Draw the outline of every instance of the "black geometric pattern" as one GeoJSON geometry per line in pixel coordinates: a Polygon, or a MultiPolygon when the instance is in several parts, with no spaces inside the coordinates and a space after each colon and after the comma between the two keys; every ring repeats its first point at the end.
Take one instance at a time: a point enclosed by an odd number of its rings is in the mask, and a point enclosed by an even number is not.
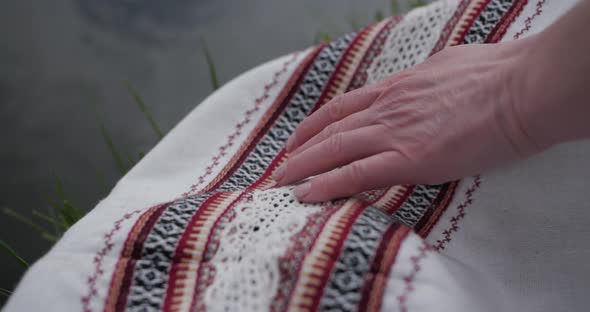
{"type": "Polygon", "coordinates": [[[431,207],[444,185],[416,185],[410,196],[394,214],[395,218],[402,223],[411,227],[418,223],[427,210],[431,207]]]}
{"type": "Polygon", "coordinates": [[[512,0],[491,0],[488,4],[474,21],[467,33],[463,41],[463,44],[469,44],[484,43],[487,36],[501,20],[503,16],[509,9],[513,5],[514,1],[512,0]]]}
{"type": "Polygon", "coordinates": [[[340,57],[355,35],[351,34],[338,39],[321,51],[301,83],[297,91],[283,113],[275,122],[271,128],[247,157],[243,164],[217,189],[221,191],[232,191],[246,188],[262,176],[268,166],[284,146],[288,138],[294,131],[296,127],[311,111],[320,96],[340,57]]]}
{"type": "Polygon", "coordinates": [[[187,224],[204,200],[208,198],[211,194],[207,193],[192,196],[187,198],[181,199],[171,204],[165,209],[150,233],[148,235],[144,243],[140,259],[135,263],[135,267],[132,284],[131,283],[127,306],[128,311],[143,311],[158,310],[163,302],[168,276],[169,268],[176,249],[177,243],[184,232],[187,224]]]}
{"type": "Polygon", "coordinates": [[[342,54],[354,37],[352,33],[331,43],[321,50],[303,79],[292,99],[283,113],[275,122],[242,164],[222,185],[214,191],[178,200],[167,207],[150,232],[144,244],[141,259],[136,262],[132,283],[126,307],[131,311],[141,311],[160,310],[163,303],[169,271],[178,242],[191,218],[205,199],[215,193],[225,191],[236,191],[247,187],[261,177],[267,167],[280,151],[286,141],[297,125],[308,115],[321,94],[327,82],[342,54]]]}
{"type": "Polygon", "coordinates": [[[386,214],[380,209],[372,207],[368,207],[362,212],[353,225],[345,240],[340,254],[332,270],[320,301],[319,310],[324,311],[357,311],[362,295],[362,287],[364,286],[365,278],[370,271],[373,256],[378,248],[383,235],[389,226],[394,220],[392,216],[386,214]]]}

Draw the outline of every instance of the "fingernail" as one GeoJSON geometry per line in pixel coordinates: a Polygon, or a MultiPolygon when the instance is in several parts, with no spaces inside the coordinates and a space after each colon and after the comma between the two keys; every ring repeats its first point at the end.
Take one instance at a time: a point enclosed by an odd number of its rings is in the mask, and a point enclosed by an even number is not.
{"type": "Polygon", "coordinates": [[[308,195],[311,189],[311,182],[306,182],[298,186],[294,189],[294,193],[295,195],[298,199],[302,199],[308,195]]]}
{"type": "Polygon", "coordinates": [[[285,164],[281,164],[273,173],[272,176],[274,180],[278,182],[284,177],[285,173],[285,169],[286,165],[285,164]]]}
{"type": "Polygon", "coordinates": [[[291,152],[294,144],[295,142],[295,135],[293,134],[288,140],[285,148],[287,152],[291,152]]]}

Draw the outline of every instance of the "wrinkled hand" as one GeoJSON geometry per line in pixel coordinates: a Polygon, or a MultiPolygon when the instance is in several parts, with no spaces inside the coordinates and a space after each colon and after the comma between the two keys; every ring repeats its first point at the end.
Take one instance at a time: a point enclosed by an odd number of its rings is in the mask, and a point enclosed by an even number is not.
{"type": "Polygon", "coordinates": [[[448,48],[430,57],[426,62],[388,78],[383,81],[336,97],[302,122],[287,143],[288,160],[272,174],[279,185],[290,184],[312,176],[316,176],[296,187],[295,194],[302,201],[317,202],[356,194],[363,191],[399,184],[437,184],[461,178],[531,154],[538,149],[528,136],[515,113],[514,98],[522,45],[524,41],[490,45],[473,45],[448,48]]]}

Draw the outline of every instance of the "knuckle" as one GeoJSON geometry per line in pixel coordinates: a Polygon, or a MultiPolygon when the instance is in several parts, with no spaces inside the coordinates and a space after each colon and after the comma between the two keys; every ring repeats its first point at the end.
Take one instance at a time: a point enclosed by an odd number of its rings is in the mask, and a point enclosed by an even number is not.
{"type": "Polygon", "coordinates": [[[399,101],[407,101],[410,96],[411,93],[409,89],[405,87],[403,87],[395,91],[396,96],[399,101]]]}
{"type": "Polygon", "coordinates": [[[330,102],[327,107],[327,113],[329,117],[333,120],[338,120],[342,117],[343,111],[343,106],[342,104],[344,95],[338,95],[331,101],[330,102]]]}
{"type": "MultiPolygon", "coordinates": [[[[374,86],[369,86],[367,87],[362,87],[353,91],[359,95],[359,97],[364,98],[370,97],[374,99],[375,98],[382,92],[383,88],[381,88],[374,86]]],[[[348,94],[350,93],[345,93],[348,94]]]]}
{"type": "Polygon", "coordinates": [[[322,139],[326,139],[330,137],[338,132],[338,126],[335,124],[330,124],[323,129],[320,134],[322,139]]]}
{"type": "Polygon", "coordinates": [[[328,140],[328,144],[330,152],[335,153],[341,153],[343,149],[342,136],[342,135],[337,133],[337,134],[331,136],[328,140]]]}
{"type": "Polygon", "coordinates": [[[345,178],[347,181],[348,191],[352,193],[359,192],[363,190],[363,182],[365,177],[364,175],[364,171],[362,167],[358,162],[354,162],[346,167],[345,178]]]}

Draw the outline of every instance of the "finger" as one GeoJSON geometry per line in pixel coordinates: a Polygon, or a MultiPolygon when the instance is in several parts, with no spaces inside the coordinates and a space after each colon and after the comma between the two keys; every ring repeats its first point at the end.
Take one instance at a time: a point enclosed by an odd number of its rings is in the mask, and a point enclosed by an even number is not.
{"type": "Polygon", "coordinates": [[[318,202],[355,195],[364,191],[400,184],[407,182],[410,177],[411,170],[406,159],[399,153],[394,151],[390,151],[368,157],[354,162],[341,168],[320,175],[300,185],[295,188],[295,195],[300,201],[307,202],[318,202]]]}
{"type": "Polygon", "coordinates": [[[317,144],[324,141],[338,133],[346,132],[370,126],[372,125],[373,115],[369,110],[363,110],[363,111],[352,114],[339,121],[334,122],[326,127],[317,134],[298,147],[289,154],[291,158],[299,154],[317,144]]]}
{"type": "Polygon", "coordinates": [[[335,97],[311,115],[302,121],[288,141],[286,147],[287,152],[291,152],[299,146],[318,133],[328,125],[349,115],[365,109],[370,106],[373,101],[380,95],[382,88],[376,85],[372,85],[355,90],[335,97]]]}
{"type": "Polygon", "coordinates": [[[283,185],[298,181],[304,178],[326,172],[360,159],[386,151],[389,147],[387,142],[379,135],[381,131],[380,127],[372,126],[335,134],[322,142],[299,154],[291,158],[279,168],[275,172],[275,180],[277,180],[279,185],[283,185]]]}

